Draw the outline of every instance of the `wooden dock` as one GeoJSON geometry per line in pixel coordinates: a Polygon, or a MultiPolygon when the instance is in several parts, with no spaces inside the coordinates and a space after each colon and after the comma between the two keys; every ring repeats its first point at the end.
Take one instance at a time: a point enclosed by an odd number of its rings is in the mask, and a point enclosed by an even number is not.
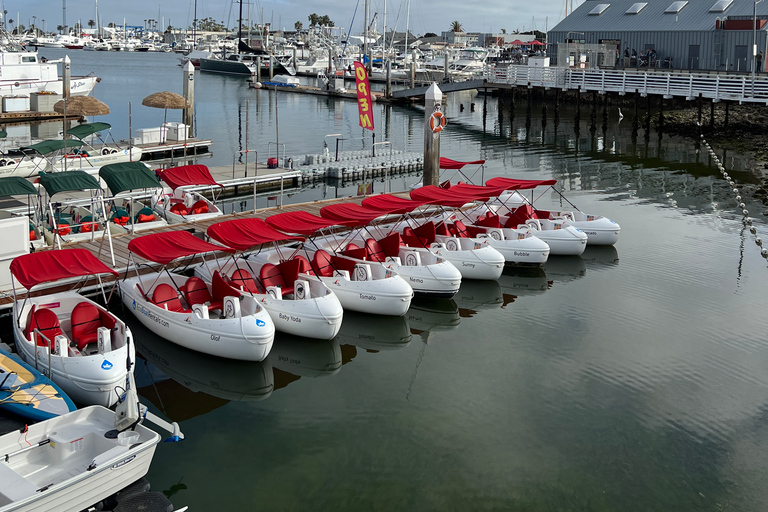
{"type": "Polygon", "coordinates": [[[167,141],[163,143],[149,144],[135,144],[135,147],[142,148],[142,160],[147,160],[176,158],[186,156],[194,156],[200,153],[208,153],[213,140],[207,139],[190,138],[182,141],[167,141]]]}

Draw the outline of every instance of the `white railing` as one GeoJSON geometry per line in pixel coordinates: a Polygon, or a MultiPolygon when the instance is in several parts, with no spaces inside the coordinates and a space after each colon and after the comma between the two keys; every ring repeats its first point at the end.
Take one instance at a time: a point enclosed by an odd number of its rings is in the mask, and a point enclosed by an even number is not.
{"type": "Polygon", "coordinates": [[[753,80],[751,76],[742,74],[738,75],[716,74],[674,71],[644,71],[573,69],[553,67],[538,68],[534,67],[510,65],[506,67],[485,66],[484,78],[487,82],[493,83],[573,90],[607,92],[651,94],[672,97],[694,98],[699,96],[716,101],[725,100],[768,103],[768,77],[758,76],[753,80]]]}

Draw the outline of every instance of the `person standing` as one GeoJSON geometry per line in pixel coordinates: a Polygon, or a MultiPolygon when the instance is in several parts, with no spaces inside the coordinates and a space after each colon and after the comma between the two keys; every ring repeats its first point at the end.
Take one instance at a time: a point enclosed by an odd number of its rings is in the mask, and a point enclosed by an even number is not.
{"type": "Polygon", "coordinates": [[[762,71],[763,53],[761,50],[757,55],[756,57],[755,68],[756,73],[761,73],[762,71]]]}

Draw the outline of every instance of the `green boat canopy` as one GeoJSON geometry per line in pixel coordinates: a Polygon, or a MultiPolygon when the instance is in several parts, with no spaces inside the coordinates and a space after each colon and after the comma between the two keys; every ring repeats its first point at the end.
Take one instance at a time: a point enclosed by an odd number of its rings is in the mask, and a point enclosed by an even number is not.
{"type": "Polygon", "coordinates": [[[0,130],[0,138],[6,138],[7,136],[7,132],[4,128],[3,130],[0,130]]]}
{"type": "Polygon", "coordinates": [[[38,191],[30,182],[23,178],[19,177],[5,177],[0,179],[0,197],[3,197],[17,195],[37,195],[38,191]]]}
{"type": "Polygon", "coordinates": [[[93,189],[96,190],[101,190],[101,186],[97,179],[83,171],[72,171],[49,173],[40,173],[39,184],[44,187],[50,197],[60,192],[73,191],[81,191],[93,189]]]}
{"type": "Polygon", "coordinates": [[[76,126],[66,131],[66,133],[74,136],[78,138],[78,139],[82,139],[87,136],[91,135],[100,131],[107,130],[111,128],[110,124],[102,122],[96,122],[92,123],[87,123],[76,126]]]}
{"type": "Polygon", "coordinates": [[[102,166],[99,172],[99,176],[106,182],[112,194],[116,195],[122,192],[140,189],[154,189],[163,187],[160,182],[153,172],[143,162],[123,162],[102,166]]]}
{"type": "Polygon", "coordinates": [[[51,140],[46,140],[36,144],[20,148],[22,152],[29,150],[37,152],[41,154],[46,154],[66,148],[73,147],[82,147],[83,141],[71,139],[64,140],[56,139],[51,140]]]}

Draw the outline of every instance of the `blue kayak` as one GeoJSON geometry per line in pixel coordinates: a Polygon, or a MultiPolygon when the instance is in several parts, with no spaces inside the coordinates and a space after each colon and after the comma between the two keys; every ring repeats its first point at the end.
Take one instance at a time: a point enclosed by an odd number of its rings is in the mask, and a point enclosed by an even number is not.
{"type": "Polygon", "coordinates": [[[0,409],[7,411],[35,422],[49,419],[76,410],[76,406],[63,390],[40,372],[21,360],[18,356],[7,351],[0,347],[0,409]]]}

